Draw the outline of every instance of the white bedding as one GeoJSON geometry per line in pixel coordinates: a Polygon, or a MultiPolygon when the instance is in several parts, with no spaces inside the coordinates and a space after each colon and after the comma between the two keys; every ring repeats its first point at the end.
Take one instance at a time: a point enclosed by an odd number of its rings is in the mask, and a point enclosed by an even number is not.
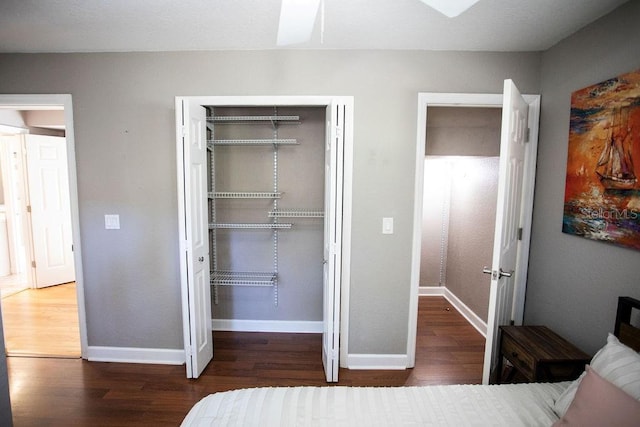
{"type": "Polygon", "coordinates": [[[549,426],[558,419],[552,408],[555,401],[570,383],[554,383],[515,384],[482,386],[478,385],[458,385],[411,387],[348,387],[338,386],[316,387],[285,387],[244,389],[217,393],[207,396],[194,406],[183,421],[182,426],[349,426],[549,426]]]}

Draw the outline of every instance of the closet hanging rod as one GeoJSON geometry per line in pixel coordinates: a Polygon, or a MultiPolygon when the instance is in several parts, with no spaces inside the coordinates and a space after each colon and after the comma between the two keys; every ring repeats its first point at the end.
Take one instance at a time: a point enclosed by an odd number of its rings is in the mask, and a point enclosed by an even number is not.
{"type": "Polygon", "coordinates": [[[269,199],[280,198],[283,193],[281,192],[209,192],[207,196],[211,199],[215,198],[222,199],[269,199]]]}
{"type": "Polygon", "coordinates": [[[276,280],[277,274],[272,272],[244,272],[222,271],[212,271],[211,276],[210,283],[216,285],[239,286],[273,286],[276,280]]]}
{"type": "Polygon", "coordinates": [[[214,139],[206,141],[210,145],[220,146],[231,145],[275,145],[297,145],[300,143],[295,139],[277,139],[214,139]]]}
{"type": "Polygon", "coordinates": [[[209,223],[209,229],[290,229],[293,225],[290,223],[209,223]]]}
{"type": "Polygon", "coordinates": [[[290,122],[296,122],[300,120],[298,115],[279,116],[281,115],[265,115],[263,116],[208,116],[206,121],[211,121],[223,123],[226,122],[256,122],[267,121],[271,122],[275,121],[290,122]]]}
{"type": "Polygon", "coordinates": [[[219,286],[235,286],[258,287],[273,287],[275,282],[244,281],[240,280],[216,281],[212,280],[210,283],[219,286]]]}
{"type": "Polygon", "coordinates": [[[282,209],[268,212],[268,217],[273,218],[288,218],[286,217],[295,218],[324,218],[324,212],[320,210],[302,209],[282,209]]]}

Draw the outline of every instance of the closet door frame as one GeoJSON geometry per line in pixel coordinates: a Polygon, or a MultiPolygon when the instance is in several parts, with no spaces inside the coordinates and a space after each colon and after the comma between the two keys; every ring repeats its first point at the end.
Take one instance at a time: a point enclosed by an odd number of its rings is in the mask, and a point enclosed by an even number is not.
{"type": "MultiPolygon", "coordinates": [[[[344,367],[348,350],[348,335],[350,270],[352,199],[353,141],[353,97],[347,96],[177,96],[176,101],[176,109],[184,101],[192,105],[213,106],[233,106],[252,107],[269,106],[326,107],[329,113],[332,105],[341,104],[346,106],[345,129],[343,141],[343,160],[342,164],[343,170],[341,182],[342,188],[342,205],[341,216],[336,216],[336,222],[341,223],[342,233],[340,252],[340,282],[336,288],[339,292],[339,322],[335,323],[340,339],[340,347],[334,351],[339,355],[340,365],[344,367]]],[[[186,271],[187,267],[183,253],[185,237],[184,227],[180,226],[179,236],[180,242],[181,289],[183,313],[188,310],[189,298],[186,280],[186,271]]],[[[185,183],[183,166],[183,141],[179,128],[177,132],[178,176],[178,207],[184,206],[185,200],[185,183]]],[[[184,209],[179,209],[179,225],[184,224],[186,220],[184,209]]],[[[188,339],[185,335],[185,359],[191,350],[188,339]]],[[[329,116],[325,118],[329,123],[329,116]]],[[[180,115],[180,110],[175,112],[180,115]]]]}

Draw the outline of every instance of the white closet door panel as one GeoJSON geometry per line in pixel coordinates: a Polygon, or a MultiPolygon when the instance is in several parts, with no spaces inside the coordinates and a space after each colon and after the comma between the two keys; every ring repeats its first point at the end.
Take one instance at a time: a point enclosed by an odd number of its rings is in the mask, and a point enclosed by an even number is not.
{"type": "Polygon", "coordinates": [[[340,294],[341,276],[342,223],[341,219],[343,198],[342,193],[345,104],[333,103],[327,109],[328,120],[327,125],[325,155],[325,202],[324,231],[323,302],[323,348],[322,355],[326,378],[327,382],[337,382],[339,367],[340,294]]]}
{"type": "Polygon", "coordinates": [[[187,351],[187,377],[197,379],[213,357],[213,345],[211,303],[209,246],[208,239],[207,194],[207,152],[206,129],[206,110],[199,104],[183,102],[184,134],[184,141],[185,195],[185,242],[187,270],[187,280],[188,310],[183,311],[183,321],[190,326],[185,331],[185,347],[187,351]]]}

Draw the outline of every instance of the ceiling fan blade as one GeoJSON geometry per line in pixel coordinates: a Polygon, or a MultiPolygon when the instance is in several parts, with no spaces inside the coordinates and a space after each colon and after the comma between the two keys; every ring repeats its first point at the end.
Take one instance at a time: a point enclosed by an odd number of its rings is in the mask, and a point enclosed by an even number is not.
{"type": "Polygon", "coordinates": [[[439,12],[450,18],[456,17],[471,7],[480,0],[420,0],[424,3],[433,8],[439,12]]]}
{"type": "Polygon", "coordinates": [[[277,45],[282,46],[307,42],[311,37],[320,3],[321,0],[282,0],[277,40],[277,45]]]}

